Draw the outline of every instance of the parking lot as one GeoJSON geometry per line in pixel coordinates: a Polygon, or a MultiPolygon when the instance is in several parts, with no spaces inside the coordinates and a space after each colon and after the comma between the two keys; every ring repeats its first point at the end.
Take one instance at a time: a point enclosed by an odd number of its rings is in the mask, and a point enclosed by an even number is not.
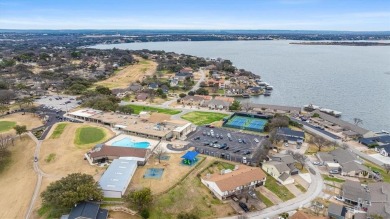
{"type": "Polygon", "coordinates": [[[36,103],[40,104],[44,109],[49,108],[47,109],[52,109],[58,111],[64,111],[66,112],[70,110],[79,106],[78,101],[77,101],[75,96],[64,96],[58,95],[60,96],[54,95],[52,96],[45,96],[41,98],[36,100],[36,103]]]}
{"type": "Polygon", "coordinates": [[[263,136],[254,135],[226,129],[220,128],[211,128],[203,126],[199,126],[195,132],[187,138],[191,146],[194,146],[196,151],[200,153],[233,161],[245,163],[250,163],[254,160],[253,155],[257,148],[260,147],[263,140],[263,136]]]}

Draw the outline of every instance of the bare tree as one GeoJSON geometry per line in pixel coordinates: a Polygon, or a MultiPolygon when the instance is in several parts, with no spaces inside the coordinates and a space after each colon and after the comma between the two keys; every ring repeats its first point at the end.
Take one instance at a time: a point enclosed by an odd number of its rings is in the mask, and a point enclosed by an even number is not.
{"type": "Polygon", "coordinates": [[[354,118],[353,120],[355,125],[360,126],[358,125],[363,124],[363,120],[359,118],[354,118]]]}
{"type": "Polygon", "coordinates": [[[159,162],[160,163],[161,163],[161,159],[162,157],[166,152],[165,148],[161,146],[163,145],[159,144],[155,150],[154,153],[155,153],[157,158],[158,158],[159,162]]]}
{"type": "Polygon", "coordinates": [[[292,154],[291,154],[295,160],[299,163],[300,163],[301,167],[301,171],[302,170],[304,166],[307,159],[307,156],[303,154],[296,152],[292,152],[292,154]]]}
{"type": "Polygon", "coordinates": [[[242,109],[246,112],[250,111],[254,108],[253,107],[251,103],[251,101],[245,101],[245,102],[241,104],[242,109]]]}
{"type": "Polygon", "coordinates": [[[311,136],[308,142],[317,146],[318,147],[318,151],[321,151],[322,148],[326,147],[331,145],[331,142],[322,137],[313,135],[314,136],[311,136]]]}

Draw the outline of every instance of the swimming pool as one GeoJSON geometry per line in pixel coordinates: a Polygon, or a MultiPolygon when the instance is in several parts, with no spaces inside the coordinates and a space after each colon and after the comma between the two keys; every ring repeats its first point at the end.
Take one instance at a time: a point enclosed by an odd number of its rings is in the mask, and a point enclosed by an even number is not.
{"type": "Polygon", "coordinates": [[[149,142],[136,142],[131,139],[132,138],[126,137],[118,141],[113,142],[111,145],[112,146],[128,147],[139,148],[147,148],[151,145],[150,144],[149,142]]]}

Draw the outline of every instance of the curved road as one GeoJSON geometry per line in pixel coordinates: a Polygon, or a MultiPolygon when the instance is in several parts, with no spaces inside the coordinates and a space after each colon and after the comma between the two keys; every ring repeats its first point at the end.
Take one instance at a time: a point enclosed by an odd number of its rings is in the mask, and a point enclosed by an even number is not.
{"type": "MultiPolygon", "coordinates": [[[[272,218],[284,212],[288,212],[299,208],[309,203],[321,194],[323,187],[323,180],[318,169],[309,162],[307,162],[307,166],[315,171],[316,173],[315,175],[311,174],[312,181],[306,193],[303,194],[295,198],[290,200],[268,208],[258,211],[245,214],[246,218],[256,218],[261,219],[268,218],[272,218]]],[[[236,219],[240,217],[234,216],[232,217],[227,217],[224,219],[236,219]]]]}

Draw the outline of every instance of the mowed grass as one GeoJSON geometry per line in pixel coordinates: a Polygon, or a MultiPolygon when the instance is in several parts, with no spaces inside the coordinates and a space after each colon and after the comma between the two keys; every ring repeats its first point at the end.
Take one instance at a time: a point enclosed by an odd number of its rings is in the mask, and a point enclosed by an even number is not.
{"type": "Polygon", "coordinates": [[[364,165],[368,167],[372,170],[374,171],[378,171],[381,175],[381,178],[382,176],[384,182],[386,182],[390,183],[390,174],[385,171],[387,170],[385,170],[381,167],[372,163],[367,161],[364,165]]]}
{"type": "Polygon", "coordinates": [[[10,121],[0,121],[0,132],[4,132],[10,130],[15,126],[16,126],[16,122],[10,121]]]}
{"type": "Polygon", "coordinates": [[[345,181],[345,180],[334,177],[329,177],[328,175],[322,174],[323,179],[327,181],[330,181],[340,183],[344,183],[345,181]]]}
{"type": "Polygon", "coordinates": [[[67,125],[67,123],[61,123],[57,125],[50,138],[53,139],[59,138],[63,132],[65,128],[67,125]]]}
{"type": "Polygon", "coordinates": [[[162,108],[146,106],[134,105],[130,104],[125,106],[132,108],[134,110],[134,114],[138,114],[142,111],[150,111],[162,113],[166,114],[173,115],[180,113],[182,111],[178,110],[166,109],[162,108]]]}
{"type": "Polygon", "coordinates": [[[267,174],[267,178],[266,180],[265,187],[268,189],[280,198],[281,200],[286,201],[291,199],[295,197],[286,187],[277,183],[276,179],[275,179],[271,176],[267,174]]]}
{"type": "Polygon", "coordinates": [[[106,135],[104,131],[100,128],[85,126],[86,127],[81,127],[76,130],[75,144],[78,145],[86,145],[88,144],[97,143],[105,138],[106,135]]]}
{"type": "Polygon", "coordinates": [[[195,124],[196,125],[204,125],[209,124],[213,122],[220,121],[227,116],[229,115],[227,114],[219,113],[209,112],[193,111],[195,112],[190,112],[181,116],[181,118],[189,121],[195,124]]]}

